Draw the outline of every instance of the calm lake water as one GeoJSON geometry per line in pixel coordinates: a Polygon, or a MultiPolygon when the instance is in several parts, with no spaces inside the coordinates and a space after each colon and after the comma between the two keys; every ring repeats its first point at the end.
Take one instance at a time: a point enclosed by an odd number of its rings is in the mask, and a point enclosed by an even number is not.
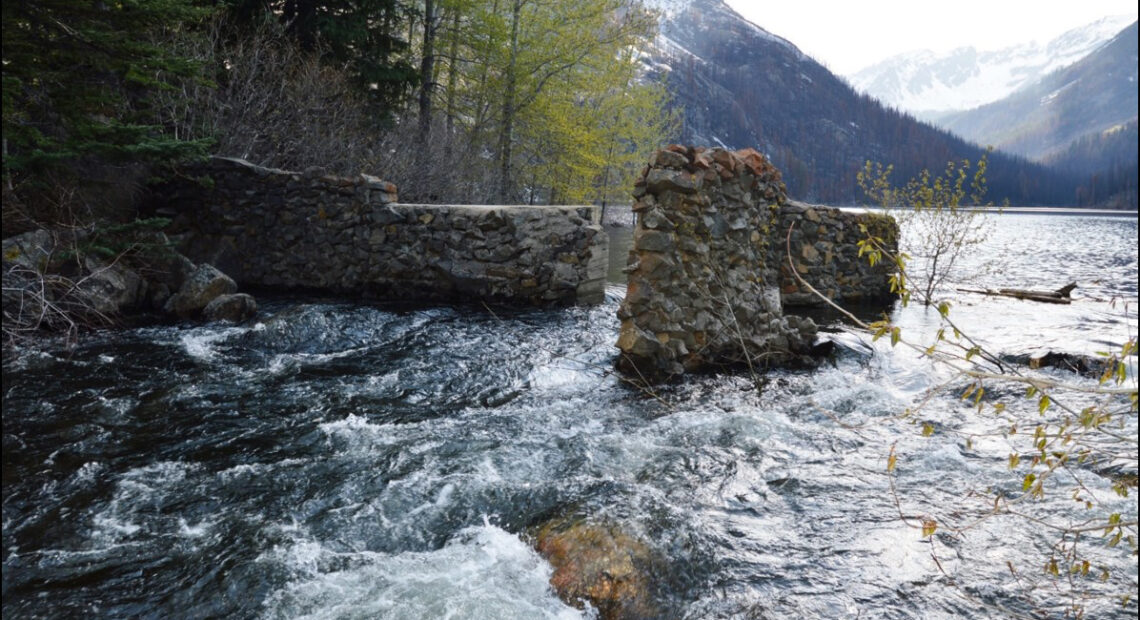
{"type": "MultiPolygon", "coordinates": [[[[93,335],[74,350],[24,350],[5,357],[3,377],[3,617],[470,618],[580,618],[594,613],[564,605],[547,585],[552,569],[527,543],[536,526],[567,515],[620,526],[663,557],[657,604],[665,618],[1004,618],[1011,612],[1059,617],[1070,602],[1068,581],[1043,581],[1042,567],[1053,539],[1011,517],[994,518],[960,536],[942,532],[928,540],[898,516],[954,518],[974,490],[998,487],[1019,495],[1021,473],[1008,471],[1009,451],[1030,436],[1003,437],[1005,423],[977,414],[952,391],[931,397],[917,416],[938,430],[929,439],[897,416],[954,376],[916,354],[830,326],[840,348],[834,362],[814,371],[774,371],[761,391],[746,374],[695,375],[648,398],[612,374],[622,287],[613,285],[603,305],[554,311],[372,305],[340,300],[271,299],[254,324],[161,326],[93,335]],[[884,469],[892,445],[898,457],[898,509],[884,469]]],[[[1087,354],[1117,346],[1137,332],[1137,219],[1004,215],[976,261],[1001,268],[989,279],[968,285],[1054,289],[1072,280],[1080,285],[1069,307],[949,292],[956,320],[998,352],[1014,354],[1049,350],[1087,354]]],[[[1079,467],[1033,510],[1063,521],[1083,518],[1067,494],[1077,481],[1126,520],[1136,520],[1136,497],[1118,498],[1109,490],[1110,476],[1137,472],[1134,442],[1109,469],[1079,467]]],[[[1114,573],[1109,582],[1077,579],[1094,594],[1136,592],[1136,558],[1090,534],[1083,545],[1114,573]]],[[[937,327],[937,311],[888,308],[905,333],[922,341],[937,327]]],[[[1135,618],[1138,607],[1098,597],[1088,601],[1088,618],[1135,618]]],[[[1017,408],[1021,389],[992,386],[991,396],[1007,395],[1017,408]]],[[[1121,432],[1136,436],[1134,413],[1121,432]]],[[[1046,371],[1056,379],[1083,380],[1060,371],[1046,371]]]]}

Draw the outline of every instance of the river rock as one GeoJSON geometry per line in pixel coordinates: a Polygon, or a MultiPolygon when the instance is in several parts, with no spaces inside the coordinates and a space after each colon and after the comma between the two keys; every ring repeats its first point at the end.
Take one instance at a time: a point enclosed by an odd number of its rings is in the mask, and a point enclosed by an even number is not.
{"type": "Polygon", "coordinates": [[[211,265],[207,264],[200,264],[191,271],[177,292],[166,302],[164,310],[181,318],[191,318],[196,316],[212,301],[216,298],[223,295],[230,295],[237,292],[237,285],[232,279],[211,265]]]}
{"type": "Polygon", "coordinates": [[[3,239],[2,245],[3,259],[6,269],[10,263],[41,273],[50,260],[56,244],[52,235],[47,230],[39,229],[3,239]]]}
{"type": "Polygon", "coordinates": [[[647,544],[613,524],[592,523],[581,520],[553,520],[539,529],[534,540],[535,548],[555,567],[550,583],[560,597],[569,604],[582,609],[587,602],[597,609],[602,620],[636,620],[661,617],[652,599],[654,565],[660,562],[647,544]]]}
{"type": "Polygon", "coordinates": [[[208,303],[203,310],[203,318],[209,321],[225,321],[239,323],[249,319],[256,315],[258,309],[256,301],[251,295],[243,293],[237,293],[218,296],[208,303]]]}

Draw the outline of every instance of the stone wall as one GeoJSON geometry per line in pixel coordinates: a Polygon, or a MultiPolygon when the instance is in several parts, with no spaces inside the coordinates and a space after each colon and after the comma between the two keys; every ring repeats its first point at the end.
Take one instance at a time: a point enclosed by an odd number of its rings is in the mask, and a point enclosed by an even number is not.
{"type": "Polygon", "coordinates": [[[846,304],[884,301],[892,298],[888,279],[893,271],[893,264],[883,261],[872,267],[865,256],[859,257],[857,243],[869,234],[881,238],[891,250],[897,252],[898,226],[893,218],[881,214],[845,212],[834,208],[789,201],[780,206],[769,249],[768,265],[779,265],[779,286],[784,307],[822,306],[826,303],[800,285],[792,274],[788,259],[788,230],[793,226],[790,241],[790,252],[795,268],[804,280],[837,303],[846,304]]]}
{"type": "Polygon", "coordinates": [[[778,172],[762,155],[751,149],[739,151],[672,146],[656,153],[635,188],[637,218],[630,257],[628,289],[617,315],[621,321],[619,367],[650,382],[703,368],[725,364],[745,364],[757,371],[769,366],[807,364],[816,329],[812,320],[783,316],[775,270],[769,266],[770,244],[777,225],[780,206],[787,200],[778,172]]]}
{"type": "Polygon", "coordinates": [[[398,205],[395,185],[367,175],[339,177],[316,170],[293,172],[259,167],[239,159],[215,158],[201,168],[187,171],[188,180],[163,189],[164,212],[175,216],[174,231],[179,235],[182,251],[194,260],[212,263],[244,286],[298,289],[370,296],[441,300],[479,299],[543,305],[599,302],[603,299],[608,250],[608,238],[598,223],[597,207],[398,205]]]}

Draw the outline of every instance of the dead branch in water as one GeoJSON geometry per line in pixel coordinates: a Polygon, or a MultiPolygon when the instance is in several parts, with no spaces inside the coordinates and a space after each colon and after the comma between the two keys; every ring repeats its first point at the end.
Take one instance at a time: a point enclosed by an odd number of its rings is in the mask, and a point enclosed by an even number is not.
{"type": "Polygon", "coordinates": [[[974,293],[992,296],[1003,296],[1044,303],[1063,304],[1071,304],[1070,292],[1078,286],[1073,282],[1055,291],[1036,291],[1032,290],[1004,288],[996,290],[990,289],[956,289],[960,292],[974,293]]]}

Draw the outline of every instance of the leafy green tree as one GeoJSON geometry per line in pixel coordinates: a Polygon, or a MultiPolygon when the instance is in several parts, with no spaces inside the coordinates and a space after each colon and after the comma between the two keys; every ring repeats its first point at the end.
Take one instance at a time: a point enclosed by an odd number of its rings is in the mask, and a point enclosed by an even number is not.
{"type": "MultiPolygon", "coordinates": [[[[476,159],[463,168],[493,166],[494,178],[473,180],[474,200],[545,202],[582,202],[626,193],[621,189],[659,141],[672,130],[662,85],[640,81],[638,61],[631,51],[653,34],[656,22],[648,12],[615,0],[439,0],[424,4],[425,19],[419,52],[435,56],[420,62],[419,142],[442,141],[476,159]],[[428,117],[438,112],[442,117],[442,133],[432,133],[428,117]]],[[[430,174],[431,165],[421,161],[416,167],[430,174]]]]}
{"type": "Polygon", "coordinates": [[[882,206],[891,209],[905,233],[905,253],[896,258],[908,268],[900,270],[896,287],[909,299],[910,293],[916,293],[925,307],[936,303],[935,293],[950,281],[969,277],[962,270],[964,260],[976,247],[985,242],[991,229],[991,221],[981,207],[993,204],[983,205],[986,188],[987,151],[978,161],[972,173],[970,161],[949,162],[941,176],[936,176],[925,170],[902,186],[892,187],[888,178],[894,167],[867,162],[857,175],[857,182],[865,195],[882,206]],[[910,266],[904,262],[916,259],[910,266]]]}

